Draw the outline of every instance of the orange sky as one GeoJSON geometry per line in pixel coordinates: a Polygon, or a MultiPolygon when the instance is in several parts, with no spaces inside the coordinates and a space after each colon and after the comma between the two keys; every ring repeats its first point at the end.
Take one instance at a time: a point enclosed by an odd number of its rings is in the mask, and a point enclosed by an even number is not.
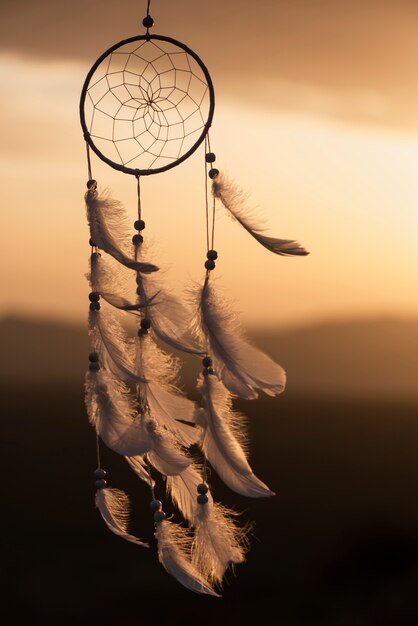
{"type": "MultiPolygon", "coordinates": [[[[217,224],[217,247],[221,256],[216,271],[219,281],[233,297],[247,324],[289,324],[333,317],[384,315],[416,315],[418,304],[417,198],[418,126],[416,72],[418,64],[418,6],[411,2],[257,2],[236,2],[203,4],[197,13],[195,2],[152,1],[157,31],[183,40],[200,54],[210,69],[218,97],[211,139],[221,168],[249,193],[274,236],[297,238],[312,252],[308,258],[286,259],[269,254],[223,214],[217,224]]],[[[86,311],[88,238],[82,198],[86,179],[85,154],[78,118],[78,100],[83,78],[98,54],[120,38],[136,34],[143,13],[139,2],[30,3],[17,0],[0,6],[0,84],[2,108],[0,123],[0,160],[2,183],[1,312],[83,319],[86,311]]],[[[167,276],[176,290],[201,277],[205,253],[201,151],[181,167],[143,181],[143,201],[148,236],[155,241],[157,262],[168,266],[167,276]]],[[[126,202],[133,220],[135,216],[135,181],[94,160],[94,176],[104,185],[111,185],[114,195],[126,202]]]]}

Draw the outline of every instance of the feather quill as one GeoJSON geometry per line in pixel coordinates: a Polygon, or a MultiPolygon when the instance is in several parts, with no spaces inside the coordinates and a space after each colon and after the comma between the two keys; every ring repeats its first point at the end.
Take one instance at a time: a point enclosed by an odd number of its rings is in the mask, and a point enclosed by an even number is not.
{"type": "Polygon", "coordinates": [[[247,399],[254,399],[258,397],[256,389],[260,389],[269,395],[274,396],[283,392],[286,382],[286,374],[282,367],[276,363],[259,349],[253,346],[243,337],[243,333],[234,314],[227,303],[219,296],[211,285],[207,276],[203,286],[198,293],[198,303],[199,313],[195,331],[203,333],[207,343],[208,351],[211,355],[216,373],[223,383],[232,394],[247,399]]]}
{"type": "Polygon", "coordinates": [[[150,263],[146,263],[137,261],[128,254],[126,248],[126,242],[130,240],[129,232],[127,229],[127,219],[123,207],[120,202],[112,198],[107,194],[99,194],[93,186],[85,195],[88,222],[90,227],[90,236],[95,246],[101,249],[109,254],[125,267],[144,273],[150,273],[158,271],[158,267],[150,263]]]}
{"type": "Polygon", "coordinates": [[[245,230],[257,240],[260,244],[273,253],[284,256],[305,256],[310,253],[296,241],[270,237],[263,234],[262,230],[252,214],[245,206],[245,194],[223,175],[219,174],[213,181],[212,186],[212,192],[214,197],[220,200],[222,204],[239,223],[243,226],[245,230]]]}
{"type": "Polygon", "coordinates": [[[149,547],[149,545],[127,532],[127,528],[129,519],[128,509],[129,505],[129,498],[123,491],[111,488],[97,489],[95,497],[95,503],[103,519],[108,527],[113,533],[130,542],[143,547],[149,547]]]}
{"type": "Polygon", "coordinates": [[[241,416],[232,410],[230,395],[220,381],[213,374],[199,380],[198,388],[203,398],[203,410],[199,415],[199,423],[205,429],[200,443],[203,453],[224,483],[239,494],[249,497],[265,497],[275,495],[263,482],[254,475],[248,462],[243,449],[234,433],[237,429],[237,422],[241,416]]]}
{"type": "Polygon", "coordinates": [[[133,400],[125,386],[112,378],[102,367],[99,371],[87,371],[85,387],[86,393],[86,406],[90,421],[105,444],[111,449],[124,456],[132,456],[141,455],[153,449],[153,441],[142,419],[137,421],[137,412],[133,400]]]}
{"type": "Polygon", "coordinates": [[[199,506],[194,531],[194,538],[192,548],[192,562],[205,579],[212,584],[220,584],[225,572],[230,565],[242,563],[245,561],[245,555],[248,545],[246,537],[247,529],[240,529],[233,520],[235,514],[221,505],[208,503],[199,506]]]}
{"type": "Polygon", "coordinates": [[[191,541],[189,534],[185,529],[178,525],[165,520],[158,523],[155,534],[158,545],[158,554],[159,560],[167,572],[186,588],[197,593],[220,597],[207,582],[192,562],[190,557],[191,541]]]}

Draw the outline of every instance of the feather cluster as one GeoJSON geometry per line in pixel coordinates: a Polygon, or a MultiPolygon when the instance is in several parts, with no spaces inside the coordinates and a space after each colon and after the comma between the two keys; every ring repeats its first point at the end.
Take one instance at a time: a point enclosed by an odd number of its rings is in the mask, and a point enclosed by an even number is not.
{"type": "MultiPolygon", "coordinates": [[[[249,465],[243,416],[233,409],[233,397],[255,399],[260,390],[271,396],[279,395],[285,387],[286,377],[283,368],[251,344],[244,335],[229,304],[217,291],[209,280],[210,273],[193,294],[193,307],[197,313],[195,323],[188,307],[168,290],[157,273],[159,267],[145,258],[146,250],[143,243],[131,244],[123,207],[106,193],[100,195],[95,185],[86,193],[86,207],[93,249],[88,276],[91,290],[90,298],[89,329],[92,351],[85,383],[85,399],[90,422],[103,442],[113,451],[123,456],[136,475],[149,486],[153,497],[155,529],[159,560],[165,569],[186,588],[198,593],[216,596],[227,568],[245,562],[248,528],[239,528],[236,513],[215,502],[206,482],[206,463],[210,465],[229,488],[242,495],[255,498],[273,496],[273,492],[254,473],[249,465]],[[176,386],[181,363],[162,348],[161,344],[200,357],[212,357],[213,367],[207,367],[197,382],[202,401],[197,406],[176,386]],[[167,492],[188,528],[167,519],[154,495],[162,482],[155,478],[155,472],[164,478],[167,492]],[[123,311],[139,318],[141,326],[135,339],[129,336],[119,318],[123,311]],[[200,450],[203,461],[192,455],[190,446],[200,450]]],[[[296,242],[265,237],[241,207],[239,193],[222,178],[215,178],[212,192],[256,239],[277,254],[306,254],[296,242]]],[[[128,532],[128,498],[123,492],[100,485],[96,493],[96,504],[105,523],[113,533],[138,545],[148,545],[128,532]]]]}

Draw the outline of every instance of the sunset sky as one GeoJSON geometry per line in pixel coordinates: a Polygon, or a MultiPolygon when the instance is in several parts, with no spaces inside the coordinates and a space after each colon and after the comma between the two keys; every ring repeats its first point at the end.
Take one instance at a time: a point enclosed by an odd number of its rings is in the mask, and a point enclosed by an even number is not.
{"type": "MultiPolygon", "coordinates": [[[[341,0],[194,1],[152,0],[153,32],[185,41],[206,62],[215,86],[216,104],[211,140],[218,167],[250,194],[251,205],[257,208],[273,236],[298,239],[311,253],[307,258],[280,258],[264,250],[223,213],[219,212],[216,247],[220,255],[216,270],[219,284],[232,296],[247,325],[290,325],[325,319],[382,316],[416,316],[418,309],[418,173],[418,3],[406,0],[341,0]]],[[[96,58],[109,46],[126,37],[142,33],[146,2],[75,0],[71,2],[44,0],[2,0],[0,7],[0,160],[2,204],[0,314],[57,318],[81,323],[86,315],[88,236],[83,199],[87,177],[84,143],[78,117],[78,101],[84,78],[96,58]]],[[[205,237],[202,148],[182,166],[143,181],[143,207],[147,238],[155,243],[155,261],[167,269],[167,278],[176,292],[204,275],[205,237]]],[[[93,176],[125,204],[135,220],[135,179],[111,169],[94,157],[93,176]]]]}

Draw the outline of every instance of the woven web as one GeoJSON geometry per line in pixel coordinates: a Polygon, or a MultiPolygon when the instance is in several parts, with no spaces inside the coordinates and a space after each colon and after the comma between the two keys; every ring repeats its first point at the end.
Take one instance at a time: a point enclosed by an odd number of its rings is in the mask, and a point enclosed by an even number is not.
{"type": "Polygon", "coordinates": [[[207,120],[210,107],[210,94],[204,73],[194,58],[178,47],[168,42],[144,41],[124,45],[106,57],[98,67],[90,80],[84,105],[86,124],[95,145],[106,157],[114,162],[133,169],[149,170],[164,166],[177,160],[192,147],[200,136],[207,120]]]}

